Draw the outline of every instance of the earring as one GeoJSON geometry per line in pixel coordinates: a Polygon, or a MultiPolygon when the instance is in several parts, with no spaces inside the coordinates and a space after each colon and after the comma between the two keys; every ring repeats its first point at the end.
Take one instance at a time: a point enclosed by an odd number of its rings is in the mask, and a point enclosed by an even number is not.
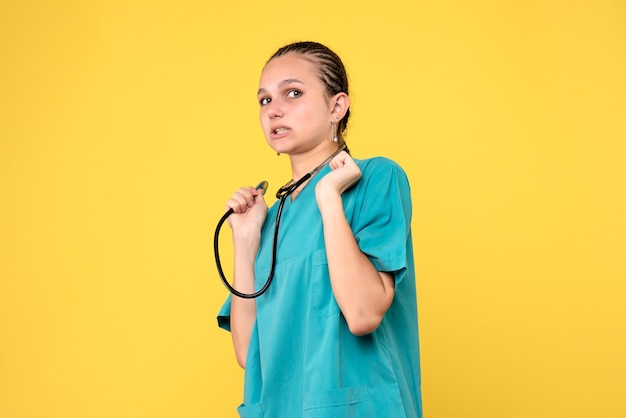
{"type": "Polygon", "coordinates": [[[331,129],[333,134],[332,137],[333,142],[337,143],[338,142],[337,129],[337,122],[335,119],[335,122],[331,122],[331,129]]]}

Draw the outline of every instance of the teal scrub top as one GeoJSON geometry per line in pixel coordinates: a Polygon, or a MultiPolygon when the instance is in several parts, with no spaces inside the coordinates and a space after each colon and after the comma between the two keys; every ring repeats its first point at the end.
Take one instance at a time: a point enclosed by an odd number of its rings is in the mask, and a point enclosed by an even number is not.
{"type": "MultiPolygon", "coordinates": [[[[395,296],[379,327],[369,335],[356,336],[350,332],[333,295],[328,269],[321,216],[315,199],[315,185],[331,169],[327,166],[318,173],[293,201],[289,198],[285,201],[279,232],[275,275],[269,290],[257,299],[257,318],[253,328],[246,362],[244,384],[244,400],[237,410],[242,418],[298,418],[367,418],[371,417],[422,418],[420,362],[418,338],[416,293],[411,228],[412,205],[408,180],[401,167],[389,159],[378,157],[365,160],[355,160],[363,174],[359,182],[342,195],[345,214],[362,252],[367,255],[377,270],[393,273],[395,280],[395,296]]],[[[260,288],[268,277],[271,259],[277,202],[270,209],[262,230],[261,245],[255,263],[256,289],[260,288]]],[[[219,327],[230,330],[230,295],[218,314],[219,327]]]]}

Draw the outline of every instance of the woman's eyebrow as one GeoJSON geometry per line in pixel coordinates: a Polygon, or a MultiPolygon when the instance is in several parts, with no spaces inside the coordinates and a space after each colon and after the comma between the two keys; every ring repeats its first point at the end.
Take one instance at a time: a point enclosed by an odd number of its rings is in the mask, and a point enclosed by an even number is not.
{"type": "Polygon", "coordinates": [[[295,83],[304,84],[304,82],[303,82],[298,79],[293,78],[291,79],[286,79],[279,82],[279,86],[281,86],[287,84],[295,83]]]}
{"type": "MultiPolygon", "coordinates": [[[[280,87],[287,84],[296,83],[304,85],[304,81],[303,83],[301,80],[293,78],[288,78],[290,79],[285,79],[280,81],[278,84],[279,88],[280,87]]],[[[264,88],[260,88],[257,93],[257,95],[261,94],[266,92],[266,89],[264,88]]]]}

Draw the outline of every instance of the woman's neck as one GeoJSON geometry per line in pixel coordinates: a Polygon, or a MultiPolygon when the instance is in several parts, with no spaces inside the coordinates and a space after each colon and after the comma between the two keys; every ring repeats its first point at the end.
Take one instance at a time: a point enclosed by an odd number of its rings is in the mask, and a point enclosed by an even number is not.
{"type": "Polygon", "coordinates": [[[305,153],[290,155],[290,159],[292,172],[292,177],[294,181],[296,181],[317,167],[327,159],[331,155],[338,150],[338,146],[334,143],[329,143],[327,144],[323,144],[305,153]]]}

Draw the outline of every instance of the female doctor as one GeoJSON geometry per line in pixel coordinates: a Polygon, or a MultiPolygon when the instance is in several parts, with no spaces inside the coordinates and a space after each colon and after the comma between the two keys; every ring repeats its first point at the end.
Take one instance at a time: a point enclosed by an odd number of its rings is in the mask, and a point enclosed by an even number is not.
{"type": "MultiPolygon", "coordinates": [[[[347,74],[340,58],[326,46],[313,42],[298,42],[280,48],[267,62],[261,74],[258,92],[261,125],[268,144],[275,152],[289,156],[294,182],[313,171],[313,176],[292,192],[285,200],[278,236],[274,279],[267,292],[253,300],[230,295],[218,314],[218,325],[231,332],[237,362],[245,369],[244,398],[238,410],[241,417],[297,418],[394,417],[422,417],[416,295],[411,232],[411,198],[408,180],[402,168],[391,160],[382,157],[358,160],[350,156],[343,137],[350,113],[347,74]]],[[[235,212],[228,219],[234,242],[234,289],[251,294],[265,282],[271,267],[273,238],[278,201],[268,210],[262,191],[250,186],[238,189],[225,204],[235,212]]]]}

